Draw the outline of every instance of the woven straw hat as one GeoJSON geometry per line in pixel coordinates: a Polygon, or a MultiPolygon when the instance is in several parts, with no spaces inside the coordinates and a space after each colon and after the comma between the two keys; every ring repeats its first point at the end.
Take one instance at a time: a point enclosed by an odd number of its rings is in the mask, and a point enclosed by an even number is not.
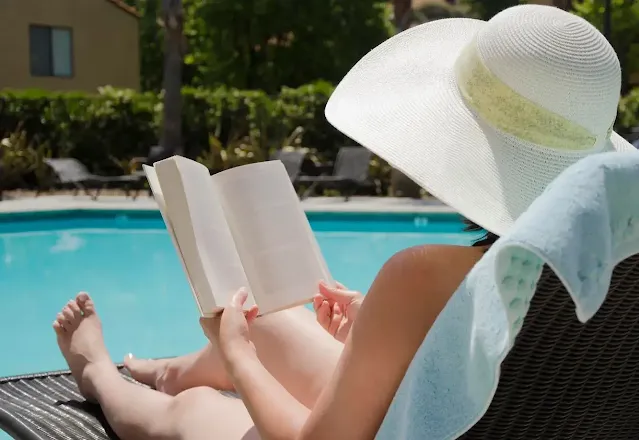
{"type": "Polygon", "coordinates": [[[502,235],[556,176],[579,159],[594,153],[637,150],[612,130],[620,94],[621,74],[618,58],[606,39],[591,25],[583,19],[557,8],[537,5],[521,5],[504,10],[489,21],[457,18],[439,20],[418,26],[396,35],[374,49],[359,61],[338,85],[326,106],[326,117],[336,128],[389,162],[438,198],[489,231],[502,235]]]}

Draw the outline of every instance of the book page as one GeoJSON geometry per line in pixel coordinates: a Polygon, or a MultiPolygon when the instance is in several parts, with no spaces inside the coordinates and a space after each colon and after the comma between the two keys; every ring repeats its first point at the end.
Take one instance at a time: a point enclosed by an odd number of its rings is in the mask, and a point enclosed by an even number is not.
{"type": "Polygon", "coordinates": [[[174,228],[168,216],[164,199],[157,176],[154,168],[147,165],[143,165],[143,170],[145,173],[151,190],[167,229],[169,235],[176,250],[189,284],[194,296],[200,315],[203,316],[202,306],[214,307],[214,304],[204,304],[197,298],[193,284],[181,250],[175,234],[174,228]]]}
{"type": "Polygon", "coordinates": [[[251,285],[253,294],[262,315],[308,302],[318,291],[318,281],[333,282],[314,235],[282,161],[276,160],[242,166],[216,174],[212,178],[220,190],[225,212],[240,256],[251,285]]]}
{"type": "MultiPolygon", "coordinates": [[[[207,168],[196,162],[179,156],[175,156],[158,162],[154,165],[169,217],[195,292],[202,316],[212,316],[227,304],[234,293],[241,287],[251,289],[239,256],[217,192],[213,185],[207,168]]],[[[245,307],[249,307],[255,303],[251,294],[245,307]]]]}

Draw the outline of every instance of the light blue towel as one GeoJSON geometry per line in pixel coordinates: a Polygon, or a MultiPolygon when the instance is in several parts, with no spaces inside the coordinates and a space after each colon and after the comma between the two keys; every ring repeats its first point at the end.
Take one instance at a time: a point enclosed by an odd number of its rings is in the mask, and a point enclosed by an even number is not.
{"type": "Polygon", "coordinates": [[[595,314],[606,298],[613,270],[617,263],[639,251],[639,153],[607,153],[589,156],[562,173],[518,220],[511,230],[494,245],[471,271],[438,318],[416,354],[384,420],[376,438],[398,440],[404,439],[437,440],[455,439],[473,426],[486,413],[497,387],[501,363],[508,353],[523,323],[544,263],[548,264],[563,282],[574,301],[578,319],[584,323],[595,314]]]}

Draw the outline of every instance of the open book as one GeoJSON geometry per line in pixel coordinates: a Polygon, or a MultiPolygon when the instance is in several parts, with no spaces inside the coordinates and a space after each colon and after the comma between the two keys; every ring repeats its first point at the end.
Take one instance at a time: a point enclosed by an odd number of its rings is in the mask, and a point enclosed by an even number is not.
{"type": "Polygon", "coordinates": [[[317,291],[319,280],[333,283],[326,264],[283,163],[279,160],[250,164],[227,170],[211,176],[207,168],[198,162],[179,156],[174,156],[149,166],[144,166],[144,170],[195,297],[201,316],[210,317],[220,312],[239,288],[244,287],[250,291],[245,308],[257,304],[262,315],[309,302],[317,291]]]}

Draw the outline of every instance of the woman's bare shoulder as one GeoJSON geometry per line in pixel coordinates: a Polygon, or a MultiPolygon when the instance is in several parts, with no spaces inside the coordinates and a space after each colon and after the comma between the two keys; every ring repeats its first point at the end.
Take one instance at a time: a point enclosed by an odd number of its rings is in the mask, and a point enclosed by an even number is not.
{"type": "Polygon", "coordinates": [[[466,246],[444,245],[420,245],[402,250],[388,260],[386,269],[396,273],[400,277],[410,283],[421,283],[428,281],[429,290],[449,291],[452,285],[454,291],[475,264],[481,259],[483,252],[481,248],[466,246]],[[438,290],[437,286],[444,288],[438,290]]]}

